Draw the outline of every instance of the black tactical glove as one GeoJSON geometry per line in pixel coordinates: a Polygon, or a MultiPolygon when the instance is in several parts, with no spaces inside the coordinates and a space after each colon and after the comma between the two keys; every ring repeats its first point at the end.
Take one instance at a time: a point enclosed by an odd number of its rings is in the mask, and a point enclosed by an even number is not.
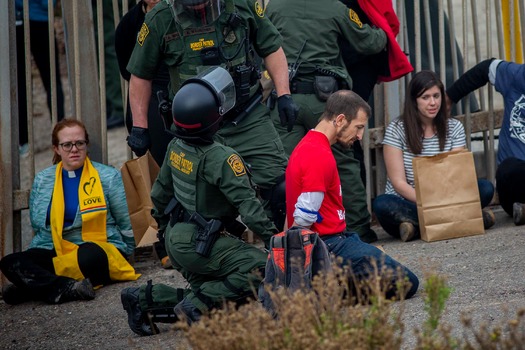
{"type": "Polygon", "coordinates": [[[290,94],[286,94],[281,96],[277,98],[279,117],[280,117],[281,125],[283,127],[287,125],[287,131],[290,132],[293,127],[299,111],[299,107],[295,103],[292,98],[290,94]]]}
{"type": "Polygon", "coordinates": [[[151,145],[150,135],[149,137],[148,129],[144,128],[138,127],[133,126],[131,130],[130,134],[127,138],[127,144],[131,149],[138,157],[143,156],[147,152],[151,145]]]}

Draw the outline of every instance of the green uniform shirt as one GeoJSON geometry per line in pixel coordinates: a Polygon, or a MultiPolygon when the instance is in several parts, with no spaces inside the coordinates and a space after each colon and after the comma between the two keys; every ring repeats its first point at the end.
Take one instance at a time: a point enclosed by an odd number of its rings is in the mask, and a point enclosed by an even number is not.
{"type": "MultiPolygon", "coordinates": [[[[240,25],[234,30],[235,34],[223,38],[229,14],[224,10],[217,20],[205,30],[201,26],[184,23],[184,27],[173,19],[171,10],[165,2],[158,4],[147,16],[137,38],[137,42],[127,67],[130,73],[140,78],[150,80],[154,78],[160,62],[164,61],[169,67],[171,80],[172,94],[176,92],[178,85],[190,76],[198,74],[206,64],[202,62],[201,56],[202,50],[222,45],[224,51],[227,55],[231,55],[240,47],[238,55],[232,59],[233,65],[242,64],[240,56],[246,56],[244,37],[247,33],[250,42],[257,54],[263,58],[276,51],[281,47],[282,41],[281,37],[277,30],[266,17],[256,0],[235,0],[235,10],[240,19],[240,25]]],[[[221,64],[225,65],[227,61],[221,58],[221,64]]]]}
{"type": "Polygon", "coordinates": [[[312,68],[319,66],[337,73],[344,79],[343,74],[348,76],[340,52],[339,40],[346,39],[354,50],[358,53],[367,55],[377,53],[385,48],[387,41],[386,34],[380,29],[376,29],[362,23],[357,14],[338,0],[326,0],[322,1],[314,0],[271,0],[268,5],[266,11],[267,16],[277,28],[283,37],[283,48],[289,64],[296,62],[303,43],[307,41],[305,46],[299,57],[300,66],[298,77],[303,73],[314,76],[312,68]]]}
{"type": "Polygon", "coordinates": [[[174,139],[169,145],[161,170],[153,186],[151,195],[154,206],[153,215],[159,224],[159,229],[165,229],[168,219],[162,214],[170,201],[177,192],[177,198],[186,208],[190,214],[196,211],[207,220],[225,218],[236,218],[239,214],[244,224],[266,242],[277,231],[272,222],[268,219],[254,190],[251,186],[246,167],[241,157],[231,148],[218,143],[208,146],[191,146],[178,139],[174,139]]]}

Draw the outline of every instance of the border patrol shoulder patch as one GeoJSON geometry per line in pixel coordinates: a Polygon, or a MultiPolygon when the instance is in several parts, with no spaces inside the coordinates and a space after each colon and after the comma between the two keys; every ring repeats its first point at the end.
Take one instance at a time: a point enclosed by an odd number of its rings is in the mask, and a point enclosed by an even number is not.
{"type": "Polygon", "coordinates": [[[264,16],[265,8],[260,4],[259,0],[255,0],[254,4],[254,8],[257,15],[258,16],[261,18],[265,17],[264,16]]]}
{"type": "Polygon", "coordinates": [[[227,161],[234,173],[236,177],[242,176],[246,174],[246,170],[243,162],[240,157],[236,154],[232,154],[232,155],[228,157],[227,161]]]}
{"type": "Polygon", "coordinates": [[[349,10],[349,16],[350,20],[357,24],[360,27],[358,28],[362,28],[363,25],[358,15],[354,10],[350,9],[349,10]]]}
{"type": "Polygon", "coordinates": [[[149,29],[145,22],[143,23],[137,37],[137,41],[140,46],[143,46],[144,43],[146,38],[149,33],[149,29]]]}

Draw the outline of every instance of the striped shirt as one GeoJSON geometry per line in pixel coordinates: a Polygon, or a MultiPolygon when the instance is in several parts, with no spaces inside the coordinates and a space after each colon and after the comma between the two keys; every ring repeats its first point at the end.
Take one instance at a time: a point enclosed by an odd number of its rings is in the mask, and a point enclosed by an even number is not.
{"type": "MultiPolygon", "coordinates": [[[[430,156],[449,151],[456,148],[465,147],[466,143],[466,138],[464,128],[460,121],[453,118],[449,118],[447,128],[447,137],[445,143],[444,150],[440,152],[438,135],[436,134],[429,138],[423,138],[422,151],[418,156],[430,156]]],[[[412,163],[412,159],[416,156],[409,150],[404,129],[404,122],[399,117],[390,123],[386,129],[382,144],[391,146],[403,151],[403,159],[407,183],[414,187],[414,177],[412,163]]],[[[392,194],[402,197],[395,190],[389,178],[387,178],[387,182],[385,190],[385,194],[392,194]]]]}

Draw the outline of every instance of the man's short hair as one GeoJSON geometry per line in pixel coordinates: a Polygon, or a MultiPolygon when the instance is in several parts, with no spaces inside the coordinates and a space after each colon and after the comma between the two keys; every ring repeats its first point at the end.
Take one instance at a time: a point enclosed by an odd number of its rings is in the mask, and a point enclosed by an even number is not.
{"type": "Polygon", "coordinates": [[[354,92],[350,90],[339,90],[331,95],[328,99],[323,113],[320,120],[331,120],[338,115],[344,114],[347,120],[350,121],[356,118],[358,112],[362,109],[366,114],[368,118],[371,114],[371,109],[367,102],[354,92]]]}

